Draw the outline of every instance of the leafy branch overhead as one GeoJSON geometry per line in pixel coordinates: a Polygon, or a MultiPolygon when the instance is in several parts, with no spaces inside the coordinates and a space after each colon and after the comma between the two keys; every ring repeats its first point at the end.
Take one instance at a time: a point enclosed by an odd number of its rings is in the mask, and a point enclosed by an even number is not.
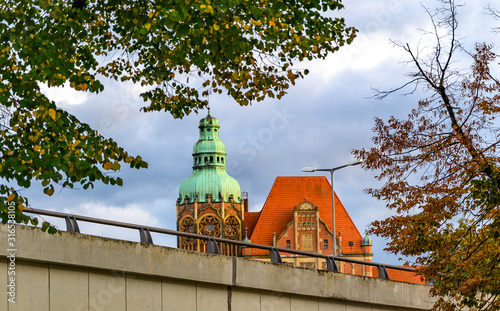
{"type": "MultiPolygon", "coordinates": [[[[28,0],[24,1],[4,0],[0,2],[0,158],[0,177],[8,182],[0,186],[0,217],[6,222],[6,201],[15,201],[20,212],[29,203],[13,187],[28,188],[34,181],[41,183],[47,195],[53,195],[55,186],[70,187],[80,185],[85,189],[93,186],[95,181],[121,185],[123,180],[105,175],[106,171],[118,171],[123,163],[135,168],[147,167],[146,163],[139,157],[131,156],[111,139],[104,138],[88,125],[61,109],[41,92],[41,86],[55,87],[64,86],[78,91],[98,93],[104,89],[100,79],[109,78],[119,81],[131,81],[146,87],[141,96],[146,103],[144,111],[167,111],[178,119],[205,106],[208,93],[226,93],[242,106],[269,97],[281,98],[289,87],[307,72],[293,69],[294,62],[306,59],[322,58],[354,40],[356,29],[346,26],[343,19],[327,17],[324,12],[343,8],[339,0],[222,0],[214,2],[207,0],[111,0],[107,1],[85,0],[28,0]]],[[[30,218],[19,212],[17,221],[28,222],[30,218]]]]}

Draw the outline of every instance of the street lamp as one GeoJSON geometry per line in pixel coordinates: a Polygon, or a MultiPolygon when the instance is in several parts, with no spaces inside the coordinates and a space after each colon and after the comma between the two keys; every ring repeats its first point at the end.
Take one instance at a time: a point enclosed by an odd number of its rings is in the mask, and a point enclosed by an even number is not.
{"type": "Polygon", "coordinates": [[[328,171],[331,173],[331,178],[332,198],[332,222],[333,244],[333,256],[336,256],[336,244],[335,223],[335,210],[334,189],[334,171],[350,166],[353,166],[361,164],[364,161],[360,160],[358,161],[353,161],[341,166],[336,167],[329,169],[319,169],[312,167],[306,167],[302,168],[302,172],[328,171]]]}

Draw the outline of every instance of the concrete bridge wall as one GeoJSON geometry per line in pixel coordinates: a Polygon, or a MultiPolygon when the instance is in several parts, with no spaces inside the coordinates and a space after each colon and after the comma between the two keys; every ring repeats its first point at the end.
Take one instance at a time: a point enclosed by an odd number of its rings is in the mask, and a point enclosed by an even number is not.
{"type": "MultiPolygon", "coordinates": [[[[156,311],[177,310],[222,311],[254,311],[289,310],[306,311],[389,310],[393,311],[420,310],[430,310],[433,301],[428,295],[429,287],[366,277],[311,270],[238,258],[191,252],[170,248],[66,232],[52,236],[32,227],[16,226],[15,235],[15,251],[10,251],[7,238],[0,238],[0,284],[8,284],[13,262],[15,270],[15,303],[8,302],[9,295],[4,289],[0,294],[0,311],[47,311],[99,311],[132,311],[139,310],[156,311]],[[9,258],[15,252],[15,260],[9,258]]],[[[0,224],[0,235],[7,235],[7,226],[0,224]]]]}

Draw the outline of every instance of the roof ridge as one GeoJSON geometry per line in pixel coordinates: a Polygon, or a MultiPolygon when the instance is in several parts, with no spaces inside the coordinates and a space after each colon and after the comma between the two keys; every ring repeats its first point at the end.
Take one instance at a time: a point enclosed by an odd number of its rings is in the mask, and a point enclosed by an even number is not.
{"type": "Polygon", "coordinates": [[[335,196],[340,204],[340,205],[345,211],[345,215],[346,213],[347,217],[352,224],[354,228],[361,237],[364,237],[362,236],[358,229],[347,210],[347,209],[341,201],[337,195],[338,194],[334,191],[335,196]]]}

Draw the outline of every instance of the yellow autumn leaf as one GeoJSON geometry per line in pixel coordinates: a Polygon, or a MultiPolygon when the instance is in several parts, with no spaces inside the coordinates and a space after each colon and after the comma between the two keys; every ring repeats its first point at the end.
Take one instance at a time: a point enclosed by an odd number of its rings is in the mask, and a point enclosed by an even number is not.
{"type": "Polygon", "coordinates": [[[121,167],[120,163],[116,162],[114,162],[111,166],[112,169],[116,171],[118,171],[121,167]]]}
{"type": "Polygon", "coordinates": [[[52,196],[54,192],[54,189],[51,185],[51,187],[47,189],[48,188],[44,189],[44,193],[50,196],[52,196]]]}
{"type": "Polygon", "coordinates": [[[18,208],[20,211],[24,211],[26,207],[24,205],[20,204],[19,206],[18,204],[18,208]]]}
{"type": "Polygon", "coordinates": [[[106,170],[110,170],[112,166],[112,163],[110,162],[106,162],[103,166],[104,169],[106,170]]]}
{"type": "Polygon", "coordinates": [[[13,193],[9,195],[7,199],[9,202],[13,201],[15,197],[15,194],[13,193]]]}
{"type": "Polygon", "coordinates": [[[50,117],[54,120],[56,120],[56,112],[55,110],[51,108],[52,109],[49,109],[48,113],[50,117]]]}
{"type": "Polygon", "coordinates": [[[150,23],[146,23],[144,26],[144,28],[145,28],[149,31],[151,27],[151,24],[150,23]]]}
{"type": "Polygon", "coordinates": [[[37,145],[33,147],[33,149],[36,153],[37,152],[41,149],[41,146],[39,145],[37,145]]]}

